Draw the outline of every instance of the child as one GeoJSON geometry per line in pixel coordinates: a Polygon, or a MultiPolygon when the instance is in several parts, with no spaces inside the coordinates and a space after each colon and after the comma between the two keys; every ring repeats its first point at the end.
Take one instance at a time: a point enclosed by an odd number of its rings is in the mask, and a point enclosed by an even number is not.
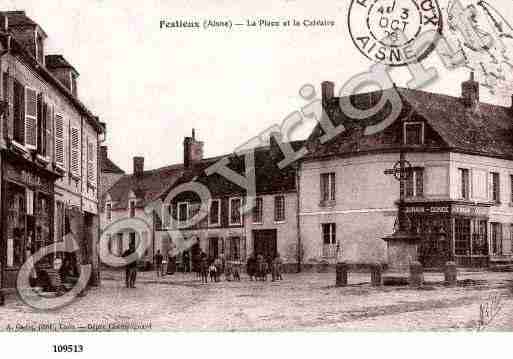
{"type": "Polygon", "coordinates": [[[240,281],[240,263],[239,261],[235,261],[232,266],[232,273],[234,281],[240,281]]]}
{"type": "Polygon", "coordinates": [[[216,283],[217,281],[217,267],[212,263],[209,268],[209,271],[211,282],[215,281],[216,283]]]}

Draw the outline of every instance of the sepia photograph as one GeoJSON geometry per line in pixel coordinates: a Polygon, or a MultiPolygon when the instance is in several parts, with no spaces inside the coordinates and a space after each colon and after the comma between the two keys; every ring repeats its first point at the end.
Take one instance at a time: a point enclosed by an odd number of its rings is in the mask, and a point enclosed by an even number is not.
{"type": "Polygon", "coordinates": [[[114,0],[0,0],[0,329],[2,346],[15,336],[48,335],[46,355],[87,353],[83,334],[119,335],[127,350],[140,346],[127,340],[126,334],[188,333],[194,336],[263,333],[271,340],[281,333],[341,335],[335,341],[377,333],[504,334],[513,331],[513,3],[497,0],[282,0],[268,1],[188,0],[139,2],[114,0]],[[82,335],[64,342],[56,339],[71,333],[82,335]]]}

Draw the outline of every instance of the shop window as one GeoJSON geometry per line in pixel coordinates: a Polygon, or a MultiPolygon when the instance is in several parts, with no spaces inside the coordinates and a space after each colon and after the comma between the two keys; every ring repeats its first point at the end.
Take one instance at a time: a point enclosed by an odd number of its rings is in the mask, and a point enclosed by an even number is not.
{"type": "Polygon", "coordinates": [[[404,143],[407,145],[422,145],[424,142],[424,123],[404,123],[404,143]]]}
{"type": "Polygon", "coordinates": [[[211,201],[209,211],[209,225],[213,226],[217,226],[220,225],[220,201],[219,199],[215,199],[211,201]]]}
{"type": "Polygon", "coordinates": [[[334,172],[330,173],[324,173],[320,175],[320,181],[321,181],[320,185],[321,191],[321,204],[324,204],[329,201],[335,201],[336,195],[336,177],[334,172]]]}
{"type": "Polygon", "coordinates": [[[323,246],[323,250],[322,257],[335,257],[337,248],[336,229],[336,223],[326,223],[322,224],[323,246]]]}
{"type": "Polygon", "coordinates": [[[471,236],[470,219],[456,218],[455,221],[455,255],[461,255],[465,256],[470,255],[470,240],[471,236]]]}
{"type": "Polygon", "coordinates": [[[255,204],[252,211],[253,223],[256,224],[262,224],[263,222],[263,198],[258,196],[255,200],[255,204]]]}
{"type": "Polygon", "coordinates": [[[469,181],[469,171],[470,170],[462,168],[458,169],[460,181],[460,198],[465,199],[469,199],[470,190],[469,181]]]}
{"type": "Polygon", "coordinates": [[[502,227],[501,223],[491,223],[491,245],[492,255],[501,255],[503,254],[502,241],[502,227]]]}
{"type": "Polygon", "coordinates": [[[404,189],[405,193],[405,197],[422,197],[423,195],[424,182],[423,169],[421,168],[416,168],[411,171],[407,177],[405,183],[404,189]]]}
{"type": "Polygon", "coordinates": [[[242,215],[241,210],[242,202],[241,198],[231,198],[229,202],[229,214],[230,212],[229,220],[229,224],[232,225],[238,225],[242,224],[242,215]]]}
{"type": "Polygon", "coordinates": [[[7,202],[6,206],[7,210],[6,230],[7,238],[7,247],[6,266],[9,268],[15,268],[19,267],[23,264],[25,255],[26,221],[26,205],[25,188],[9,183],[7,186],[6,196],[7,202]]]}
{"type": "Polygon", "coordinates": [[[472,255],[485,256],[488,254],[487,229],[487,220],[475,220],[474,223],[474,227],[472,237],[472,255]]]}
{"type": "Polygon", "coordinates": [[[492,201],[496,203],[500,203],[500,177],[499,173],[495,172],[491,172],[490,174],[490,178],[491,184],[490,182],[491,192],[491,197],[492,201]]]}
{"type": "Polygon", "coordinates": [[[51,222],[51,211],[50,204],[52,203],[51,198],[39,192],[36,197],[34,214],[35,220],[35,251],[36,251],[51,244],[50,230],[51,222]]]}
{"type": "Polygon", "coordinates": [[[284,222],[285,220],[285,197],[282,195],[278,196],[275,196],[274,199],[275,204],[274,209],[274,218],[275,222],[284,222]]]}

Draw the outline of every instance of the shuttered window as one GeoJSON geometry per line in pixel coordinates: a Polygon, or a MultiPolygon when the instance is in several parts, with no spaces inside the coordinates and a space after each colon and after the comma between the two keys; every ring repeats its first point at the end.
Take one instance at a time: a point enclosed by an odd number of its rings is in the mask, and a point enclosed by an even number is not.
{"type": "Polygon", "coordinates": [[[38,153],[42,156],[46,156],[47,154],[47,104],[43,102],[43,95],[39,93],[37,100],[37,110],[38,116],[37,125],[38,123],[37,132],[37,147],[38,153]]]}
{"type": "Polygon", "coordinates": [[[25,143],[26,147],[33,149],[37,149],[38,127],[38,95],[36,91],[30,88],[25,89],[26,94],[25,96],[26,100],[25,115],[25,143]]]}
{"type": "Polygon", "coordinates": [[[70,170],[72,174],[78,177],[80,176],[80,129],[72,126],[70,133],[70,151],[71,155],[70,164],[70,170]]]}
{"type": "Polygon", "coordinates": [[[13,111],[14,115],[14,140],[20,144],[24,144],[25,142],[25,90],[23,86],[19,81],[15,80],[13,88],[14,102],[14,107],[13,111]]]}
{"type": "Polygon", "coordinates": [[[45,142],[46,140],[44,156],[49,157],[52,155],[53,137],[53,114],[52,107],[49,103],[44,103],[43,107],[45,123],[45,142]]]}
{"type": "Polygon", "coordinates": [[[87,144],[87,175],[88,183],[92,185],[96,185],[96,149],[95,144],[93,141],[89,140],[87,144]]]}
{"type": "Polygon", "coordinates": [[[64,140],[64,120],[61,114],[55,114],[55,129],[54,133],[55,137],[55,160],[56,164],[65,167],[64,140]]]}

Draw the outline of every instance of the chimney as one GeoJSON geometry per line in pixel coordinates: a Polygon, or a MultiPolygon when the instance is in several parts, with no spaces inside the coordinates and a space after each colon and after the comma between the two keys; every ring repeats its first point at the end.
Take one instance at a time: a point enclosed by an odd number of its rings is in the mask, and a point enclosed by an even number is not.
{"type": "Polygon", "coordinates": [[[144,171],[144,157],[134,157],[133,160],[133,171],[134,175],[138,177],[142,176],[142,175],[144,171]]]}
{"type": "Polygon", "coordinates": [[[187,169],[191,167],[194,163],[203,159],[203,151],[204,143],[196,140],[195,129],[192,129],[192,137],[185,137],[183,142],[184,150],[184,167],[187,169]]]}
{"type": "Polygon", "coordinates": [[[334,96],[334,83],[330,81],[325,81],[321,83],[322,93],[322,98],[323,102],[329,100],[331,100],[334,96]]]}
{"type": "Polygon", "coordinates": [[[479,83],[475,79],[473,70],[470,75],[470,79],[462,83],[462,99],[465,106],[475,109],[479,103],[479,83]]]}

